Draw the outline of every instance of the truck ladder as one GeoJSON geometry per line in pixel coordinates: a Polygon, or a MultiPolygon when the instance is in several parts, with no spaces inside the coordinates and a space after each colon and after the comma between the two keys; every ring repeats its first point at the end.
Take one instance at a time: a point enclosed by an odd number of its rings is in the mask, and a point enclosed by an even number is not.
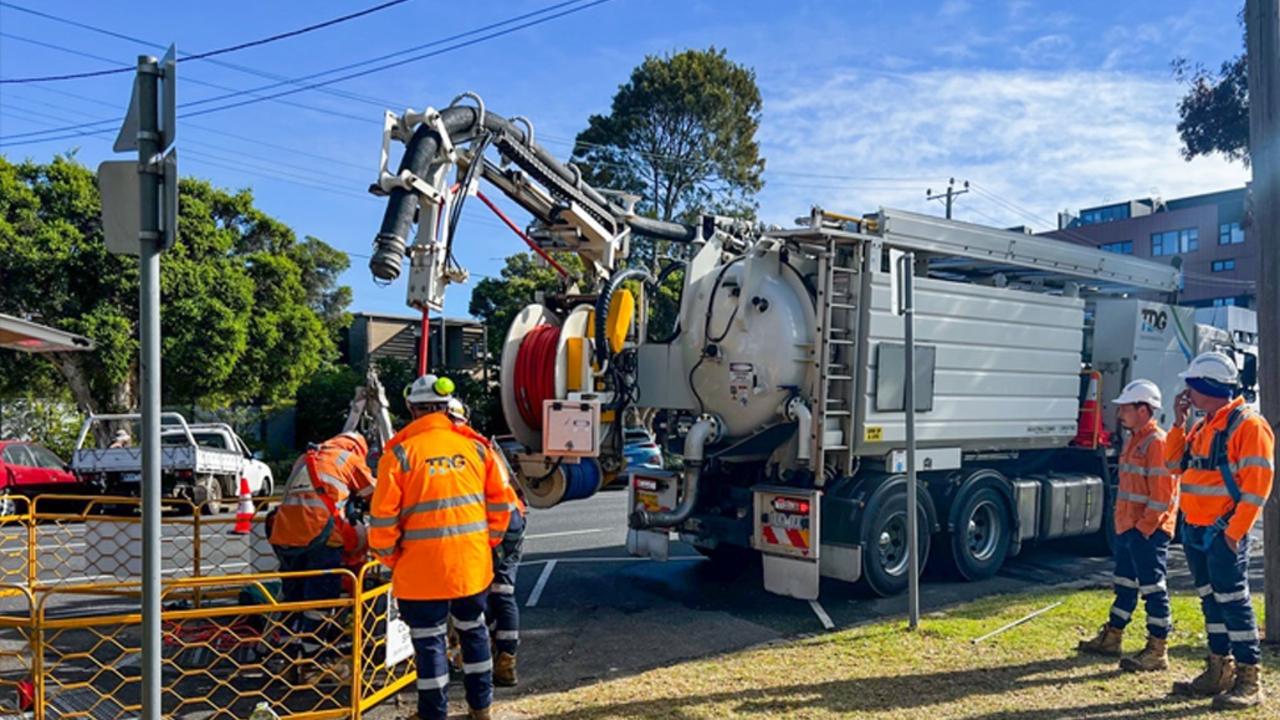
{"type": "Polygon", "coordinates": [[[859,273],[854,243],[845,238],[827,236],[818,260],[819,277],[816,350],[813,361],[818,392],[813,429],[815,471],[819,484],[823,483],[824,473],[828,467],[844,477],[853,473],[855,387],[854,379],[857,308],[855,303],[859,273]],[[828,432],[834,434],[838,429],[839,441],[828,437],[828,432]]]}

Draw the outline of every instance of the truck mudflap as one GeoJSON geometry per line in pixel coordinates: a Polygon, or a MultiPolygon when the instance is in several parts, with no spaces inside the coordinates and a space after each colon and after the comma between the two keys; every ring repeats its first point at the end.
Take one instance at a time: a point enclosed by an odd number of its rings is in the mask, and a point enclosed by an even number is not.
{"type": "Polygon", "coordinates": [[[821,572],[820,557],[820,523],[821,491],[814,489],[801,489],[776,486],[760,485],[753,488],[753,526],[752,547],[762,553],[764,584],[766,591],[781,595],[806,600],[818,599],[821,572]]]}
{"type": "MultiPolygon", "coordinates": [[[[628,484],[628,517],[639,507],[652,512],[669,512],[678,504],[680,486],[679,475],[673,472],[647,469],[630,472],[628,484]]],[[[627,535],[627,549],[629,554],[638,557],[646,557],[662,561],[668,560],[670,552],[670,529],[666,528],[641,529],[629,529],[627,535]]]]}

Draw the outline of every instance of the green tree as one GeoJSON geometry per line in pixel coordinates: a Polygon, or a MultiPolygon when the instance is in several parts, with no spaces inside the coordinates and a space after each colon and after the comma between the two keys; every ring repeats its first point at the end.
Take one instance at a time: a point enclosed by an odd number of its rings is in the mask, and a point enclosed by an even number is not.
{"type": "MultiPolygon", "coordinates": [[[[483,322],[488,329],[488,351],[493,363],[499,363],[507,332],[512,322],[526,306],[537,301],[540,295],[563,290],[560,277],[554,270],[546,266],[531,253],[516,253],[507,258],[498,278],[483,278],[473,289],[469,305],[469,313],[483,322]]],[[[583,270],[582,262],[576,255],[558,254],[555,259],[572,275],[580,275],[583,270]]]]}
{"type": "Polygon", "coordinates": [[[755,195],[763,186],[764,163],[755,136],[760,124],[762,102],[754,71],[729,60],[723,50],[691,50],[661,57],[648,55],[614,95],[609,115],[591,115],[587,128],[578,134],[573,157],[583,168],[586,180],[597,186],[626,191],[641,196],[637,210],[663,220],[687,219],[704,211],[752,215],[756,207],[755,195]]]}
{"type": "MultiPolygon", "coordinates": [[[[181,180],[179,241],[162,259],[162,349],[165,404],[216,408],[235,403],[277,404],[291,400],[302,381],[336,356],[335,329],[341,325],[349,290],[336,286],[336,278],[347,258],[313,237],[299,243],[291,229],[255,208],[250,191],[227,192],[199,179],[181,180]]],[[[98,347],[90,353],[54,353],[49,358],[82,412],[126,411],[137,407],[137,261],[106,252],[102,237],[99,194],[93,172],[67,157],[45,164],[0,160],[0,288],[0,312],[24,316],[92,338],[98,347]]],[[[24,383],[10,373],[32,367],[28,359],[7,359],[0,367],[0,392],[24,383]]]]}
{"type": "MultiPolygon", "coordinates": [[[[1219,152],[1231,161],[1241,161],[1247,166],[1249,162],[1249,113],[1247,63],[1247,55],[1243,52],[1234,58],[1223,63],[1217,72],[1213,72],[1198,64],[1192,64],[1182,57],[1173,62],[1174,76],[1189,87],[1179,102],[1178,109],[1180,118],[1177,128],[1183,144],[1181,152],[1186,160],[1219,152]]],[[[1243,13],[1239,17],[1243,26],[1243,13]]]]}

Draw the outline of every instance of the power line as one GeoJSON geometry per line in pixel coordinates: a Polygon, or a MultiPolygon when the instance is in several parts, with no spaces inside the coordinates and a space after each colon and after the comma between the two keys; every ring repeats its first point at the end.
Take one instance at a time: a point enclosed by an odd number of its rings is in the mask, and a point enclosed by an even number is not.
{"type": "MultiPolygon", "coordinates": [[[[185,62],[205,59],[287,39],[363,17],[403,3],[408,0],[389,0],[376,6],[294,30],[201,53],[183,56],[177,62],[185,62]]],[[[67,80],[102,76],[134,71],[135,67],[127,66],[68,74],[9,79],[0,79],[0,84],[21,84],[67,80]]],[[[33,15],[48,18],[52,17],[42,12],[0,1],[0,6],[33,15]]]]}
{"type": "MultiPolygon", "coordinates": [[[[579,5],[435,50],[366,69],[313,83],[301,84],[309,80],[371,63],[411,51],[412,48],[376,58],[314,73],[273,84],[182,104],[178,107],[188,107],[226,100],[241,96],[269,90],[288,84],[299,84],[295,88],[201,110],[179,114],[179,118],[194,117],[284,97],[308,90],[323,88],[333,84],[369,75],[474,45],[524,29],[538,25],[603,4],[612,0],[594,0],[579,5]]],[[[0,147],[19,144],[12,141],[40,134],[69,132],[87,127],[121,122],[119,117],[53,129],[37,133],[30,133],[0,137],[0,147]]],[[[482,32],[484,27],[473,30],[417,47],[428,47],[482,32]]],[[[492,28],[510,24],[515,18],[508,19],[485,27],[492,28]]],[[[76,136],[42,138],[31,142],[44,142],[76,136]]],[[[527,17],[546,12],[550,7],[518,17],[527,17]]],[[[580,0],[570,0],[551,7],[561,7],[580,0]]]]}
{"type": "MultiPolygon", "coordinates": [[[[100,56],[59,45],[0,31],[0,37],[80,56],[104,60],[109,59],[100,56]]],[[[371,122],[368,116],[354,115],[294,101],[287,103],[277,101],[293,109],[303,109],[364,123],[371,122]]],[[[202,80],[185,75],[182,82],[204,87],[208,87],[226,92],[235,92],[236,88],[202,80]]],[[[53,129],[10,136],[1,139],[13,139],[50,133],[63,132],[64,128],[53,129]]],[[[86,125],[116,126],[121,118],[113,118],[86,123],[86,125]]],[[[27,87],[50,91],[54,90],[43,84],[32,84],[27,87]]],[[[103,103],[113,108],[118,106],[114,103],[103,103]]]]}

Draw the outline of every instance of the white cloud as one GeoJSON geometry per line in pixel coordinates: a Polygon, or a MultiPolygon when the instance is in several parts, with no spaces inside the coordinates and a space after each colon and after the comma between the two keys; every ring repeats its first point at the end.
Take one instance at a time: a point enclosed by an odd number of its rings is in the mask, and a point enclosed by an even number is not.
{"type": "Polygon", "coordinates": [[[1051,34],[1038,37],[1027,44],[1014,49],[1015,54],[1025,65],[1034,66],[1046,66],[1063,67],[1070,61],[1074,43],[1070,37],[1064,34],[1051,34]]]}
{"type": "Polygon", "coordinates": [[[945,0],[939,11],[940,16],[947,18],[957,17],[966,13],[971,9],[971,4],[966,0],[945,0]]]}
{"type": "Polygon", "coordinates": [[[1040,230],[1052,228],[1058,209],[1086,207],[1109,198],[1147,197],[1155,189],[1166,198],[1242,186],[1248,171],[1213,157],[1188,163],[1179,157],[1175,104],[1181,88],[1170,80],[1104,72],[963,71],[945,70],[904,76],[845,72],[809,88],[765,92],[765,116],[760,135],[768,165],[761,210],[765,221],[786,223],[813,204],[854,213],[884,205],[941,212],[924,201],[926,186],[938,190],[948,177],[972,180],[979,188],[957,202],[957,217],[989,224],[1028,224],[1040,230]],[[1006,202],[992,200],[989,191],[1006,202]]]}

